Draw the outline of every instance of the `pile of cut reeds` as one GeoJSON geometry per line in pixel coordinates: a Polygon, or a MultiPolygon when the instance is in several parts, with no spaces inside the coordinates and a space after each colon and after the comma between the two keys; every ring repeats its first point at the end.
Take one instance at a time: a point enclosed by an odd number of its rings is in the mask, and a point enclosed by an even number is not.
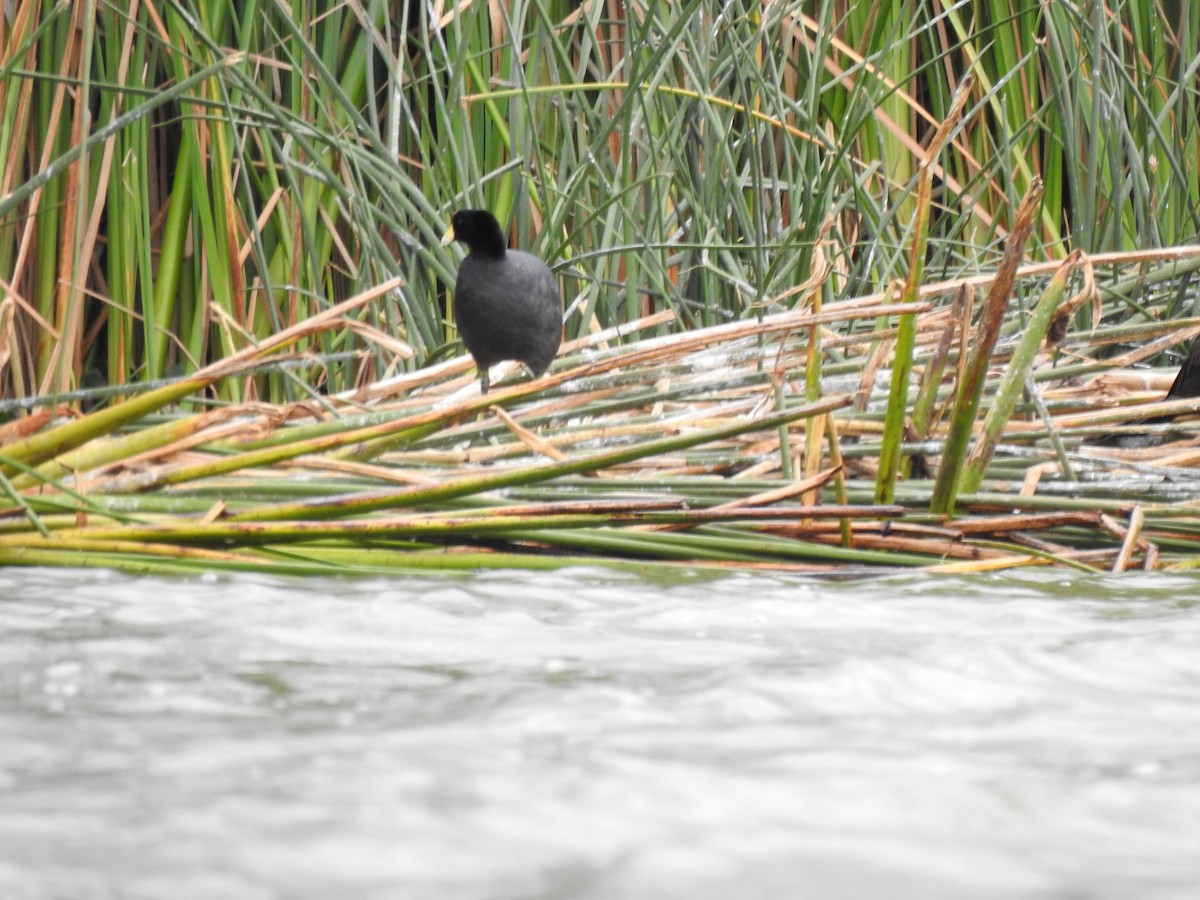
{"type": "Polygon", "coordinates": [[[1134,368],[1200,336],[1200,317],[1163,321],[1155,310],[1193,286],[1200,246],[1146,254],[1069,259],[981,277],[820,303],[820,284],[802,309],[658,337],[669,311],[567,344],[547,376],[530,382],[516,366],[493,371],[493,392],[481,397],[469,357],[462,357],[340,395],[319,395],[287,405],[206,403],[207,390],[221,380],[321,361],[292,357],[288,347],[315,333],[349,326],[352,311],[397,287],[386,283],[201,372],[83,415],[48,402],[6,427],[0,454],[7,505],[0,520],[0,564],[107,566],[136,571],[252,570],[283,573],[376,573],[418,568],[543,567],[601,564],[643,570],[679,564],[848,575],[910,566],[944,573],[1051,564],[1083,570],[1184,569],[1200,561],[1200,427],[1188,417],[1200,411],[1200,398],[1161,402],[1175,372],[1134,368]],[[1083,331],[1063,327],[1088,315],[1095,325],[1083,331]],[[1001,293],[1001,308],[990,325],[986,308],[1001,293]]]}

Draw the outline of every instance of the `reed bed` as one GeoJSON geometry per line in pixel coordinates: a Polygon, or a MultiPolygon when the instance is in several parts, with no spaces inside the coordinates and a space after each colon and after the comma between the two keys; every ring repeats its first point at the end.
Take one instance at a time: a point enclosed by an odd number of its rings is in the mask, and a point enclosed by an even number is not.
{"type": "Polygon", "coordinates": [[[986,297],[1003,275],[921,285],[908,303],[887,292],[662,336],[663,312],[612,330],[570,341],[547,376],[531,381],[518,368],[496,369],[497,389],[481,397],[469,358],[461,357],[342,393],[282,404],[216,402],[218,382],[255,377],[265,367],[288,361],[294,343],[343,326],[358,307],[396,288],[389,283],[276,336],[273,342],[174,383],[80,417],[50,406],[19,422],[35,433],[4,436],[3,487],[10,503],[0,516],[0,564],[104,565],[141,572],[248,570],[284,573],[369,573],[492,566],[551,567],[598,564],[648,571],[669,567],[753,568],[841,576],[908,568],[952,573],[1047,565],[1082,571],[1173,570],[1195,567],[1200,531],[1200,436],[1193,421],[1200,399],[1161,401],[1175,372],[1137,368],[1138,360],[1180,348],[1200,332],[1200,317],[1161,322],[1155,311],[1191,287],[1200,247],[1016,267],[1010,274],[1011,302],[1028,313],[1009,313],[977,380],[966,375],[985,323],[970,320],[962,298],[986,297]],[[920,434],[908,415],[900,445],[904,471],[881,503],[878,482],[893,382],[895,342],[903,319],[911,321],[916,395],[933,398],[920,434]],[[1028,339],[1044,302],[1060,312],[1088,304],[1101,324],[1088,331],[1028,339]],[[978,381],[979,395],[961,460],[949,460],[960,386],[978,381]],[[1145,321],[1105,325],[1105,309],[1136,301],[1145,321]],[[938,482],[961,470],[950,508],[937,510],[938,482]],[[1120,434],[1138,435],[1135,447],[1111,444],[1120,434]],[[808,378],[819,354],[821,379],[808,378]]]}
{"type": "Polygon", "coordinates": [[[419,2],[301,5],[211,2],[52,4],[15,0],[0,15],[0,482],[0,563],[113,566],[141,571],[365,572],[491,566],[755,567],[844,575],[909,567],[958,572],[1033,565],[1085,570],[1178,569],[1196,565],[1195,398],[1163,399],[1186,347],[1200,335],[1196,87],[1200,20],[1180,3],[813,3],[419,2]],[[456,257],[437,240],[454,208],[489,207],[518,244],[549,260],[564,289],[566,346],[548,374],[534,382],[496,371],[500,389],[482,398],[447,313],[456,257]]]}

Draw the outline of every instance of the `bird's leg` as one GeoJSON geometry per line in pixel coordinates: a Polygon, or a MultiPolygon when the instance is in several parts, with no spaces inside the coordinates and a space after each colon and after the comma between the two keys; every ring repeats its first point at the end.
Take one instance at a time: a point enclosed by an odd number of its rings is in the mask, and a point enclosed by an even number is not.
{"type": "Polygon", "coordinates": [[[481,394],[487,394],[490,386],[490,375],[488,367],[484,367],[480,371],[481,394]]]}

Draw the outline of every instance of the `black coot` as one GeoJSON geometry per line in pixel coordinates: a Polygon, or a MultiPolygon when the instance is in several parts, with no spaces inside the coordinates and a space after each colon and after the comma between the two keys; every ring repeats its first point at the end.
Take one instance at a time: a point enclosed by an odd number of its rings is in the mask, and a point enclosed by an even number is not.
{"type": "Polygon", "coordinates": [[[1183,399],[1200,396],[1200,338],[1194,340],[1177,376],[1163,400],[1183,399]]]}
{"type": "Polygon", "coordinates": [[[557,283],[551,271],[543,261],[532,254],[507,248],[504,235],[496,218],[487,210],[459,210],[453,214],[444,243],[456,240],[463,242],[469,250],[458,270],[453,304],[454,318],[464,344],[474,359],[479,370],[482,393],[487,393],[489,386],[489,368],[500,361],[515,360],[522,362],[537,376],[545,372],[557,353],[562,337],[562,302],[557,283]]]}

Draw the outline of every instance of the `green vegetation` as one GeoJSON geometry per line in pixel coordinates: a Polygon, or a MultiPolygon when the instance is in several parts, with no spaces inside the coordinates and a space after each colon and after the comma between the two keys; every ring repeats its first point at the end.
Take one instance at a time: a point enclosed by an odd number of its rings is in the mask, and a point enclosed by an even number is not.
{"type": "Polygon", "coordinates": [[[0,24],[0,273],[4,286],[5,396],[50,394],[80,387],[91,369],[112,386],[196,370],[396,274],[406,279],[391,297],[362,311],[354,331],[321,337],[305,349],[338,357],[311,370],[222,386],[229,398],[289,399],[302,379],[337,389],[427,362],[451,341],[442,295],[456,261],[437,241],[457,205],[486,206],[512,225],[513,238],[553,262],[575,307],[566,324],[571,338],[659,309],[673,309],[681,326],[708,325],[801,303],[820,248],[828,296],[860,295],[906,277],[922,146],[948,116],[961,80],[976,81],[958,126],[931,166],[936,200],[927,235],[926,272],[942,279],[989,270],[1017,202],[1039,176],[1047,198],[1029,251],[1033,258],[1170,246],[1192,240],[1200,220],[1196,103],[1200,20],[1189,3],[1013,4],[686,3],[635,5],[554,2],[353,4],[45,2],[18,0],[0,24]]]}
{"type": "MultiPolygon", "coordinates": [[[[1012,0],[966,4],[501,2],[320,4],[13,0],[0,11],[0,408],[9,420],[0,458],[11,516],[0,520],[0,561],[65,561],[200,566],[433,565],[446,543],[628,558],[788,563],[814,554],[824,563],[916,564],[959,554],[968,533],[869,538],[897,514],[969,518],[1026,483],[1082,484],[1095,471],[1182,479],[1181,450],[1152,459],[1101,458],[1079,447],[1112,405],[1118,422],[1136,422],[1154,396],[1096,381],[1071,397],[1056,379],[1097,377],[1138,361],[1170,366],[1200,321],[1191,244],[1200,230],[1200,17],[1189,2],[1078,4],[1012,0]],[[451,211],[486,206],[560,276],[567,307],[565,353],[539,383],[469,400],[455,394],[466,365],[446,304],[460,250],[439,244],[451,211]],[[552,480],[608,519],[481,531],[480,518],[444,531],[398,519],[382,536],[362,537],[383,510],[436,505],[421,515],[446,516],[552,480]],[[444,496],[395,492],[370,509],[338,498],[397,480],[459,485],[444,496]],[[726,503],[792,510],[792,530],[708,510],[726,503]],[[667,502],[639,481],[670,470],[675,512],[632,504],[667,502]],[[522,471],[497,482],[474,466],[494,451],[522,471]],[[741,497],[687,481],[704,472],[748,487],[741,497]],[[299,526],[323,519],[335,504],[343,538],[299,526]],[[280,485],[308,465],[323,474],[280,495],[280,485]],[[831,522],[816,512],[822,500],[839,505],[831,522]],[[678,452],[704,461],[665,465],[678,452]],[[568,472],[608,475],[567,483],[568,472]]],[[[1189,548],[1200,526],[1178,515],[1168,494],[1133,509],[1118,490],[1053,525],[1054,539],[1006,543],[1010,522],[969,555],[1116,565],[1111,551],[1158,563],[1158,546],[1189,548]],[[1095,524],[1119,514],[1137,527],[1095,524]]],[[[561,504],[520,515],[585,515],[561,504]]]]}

